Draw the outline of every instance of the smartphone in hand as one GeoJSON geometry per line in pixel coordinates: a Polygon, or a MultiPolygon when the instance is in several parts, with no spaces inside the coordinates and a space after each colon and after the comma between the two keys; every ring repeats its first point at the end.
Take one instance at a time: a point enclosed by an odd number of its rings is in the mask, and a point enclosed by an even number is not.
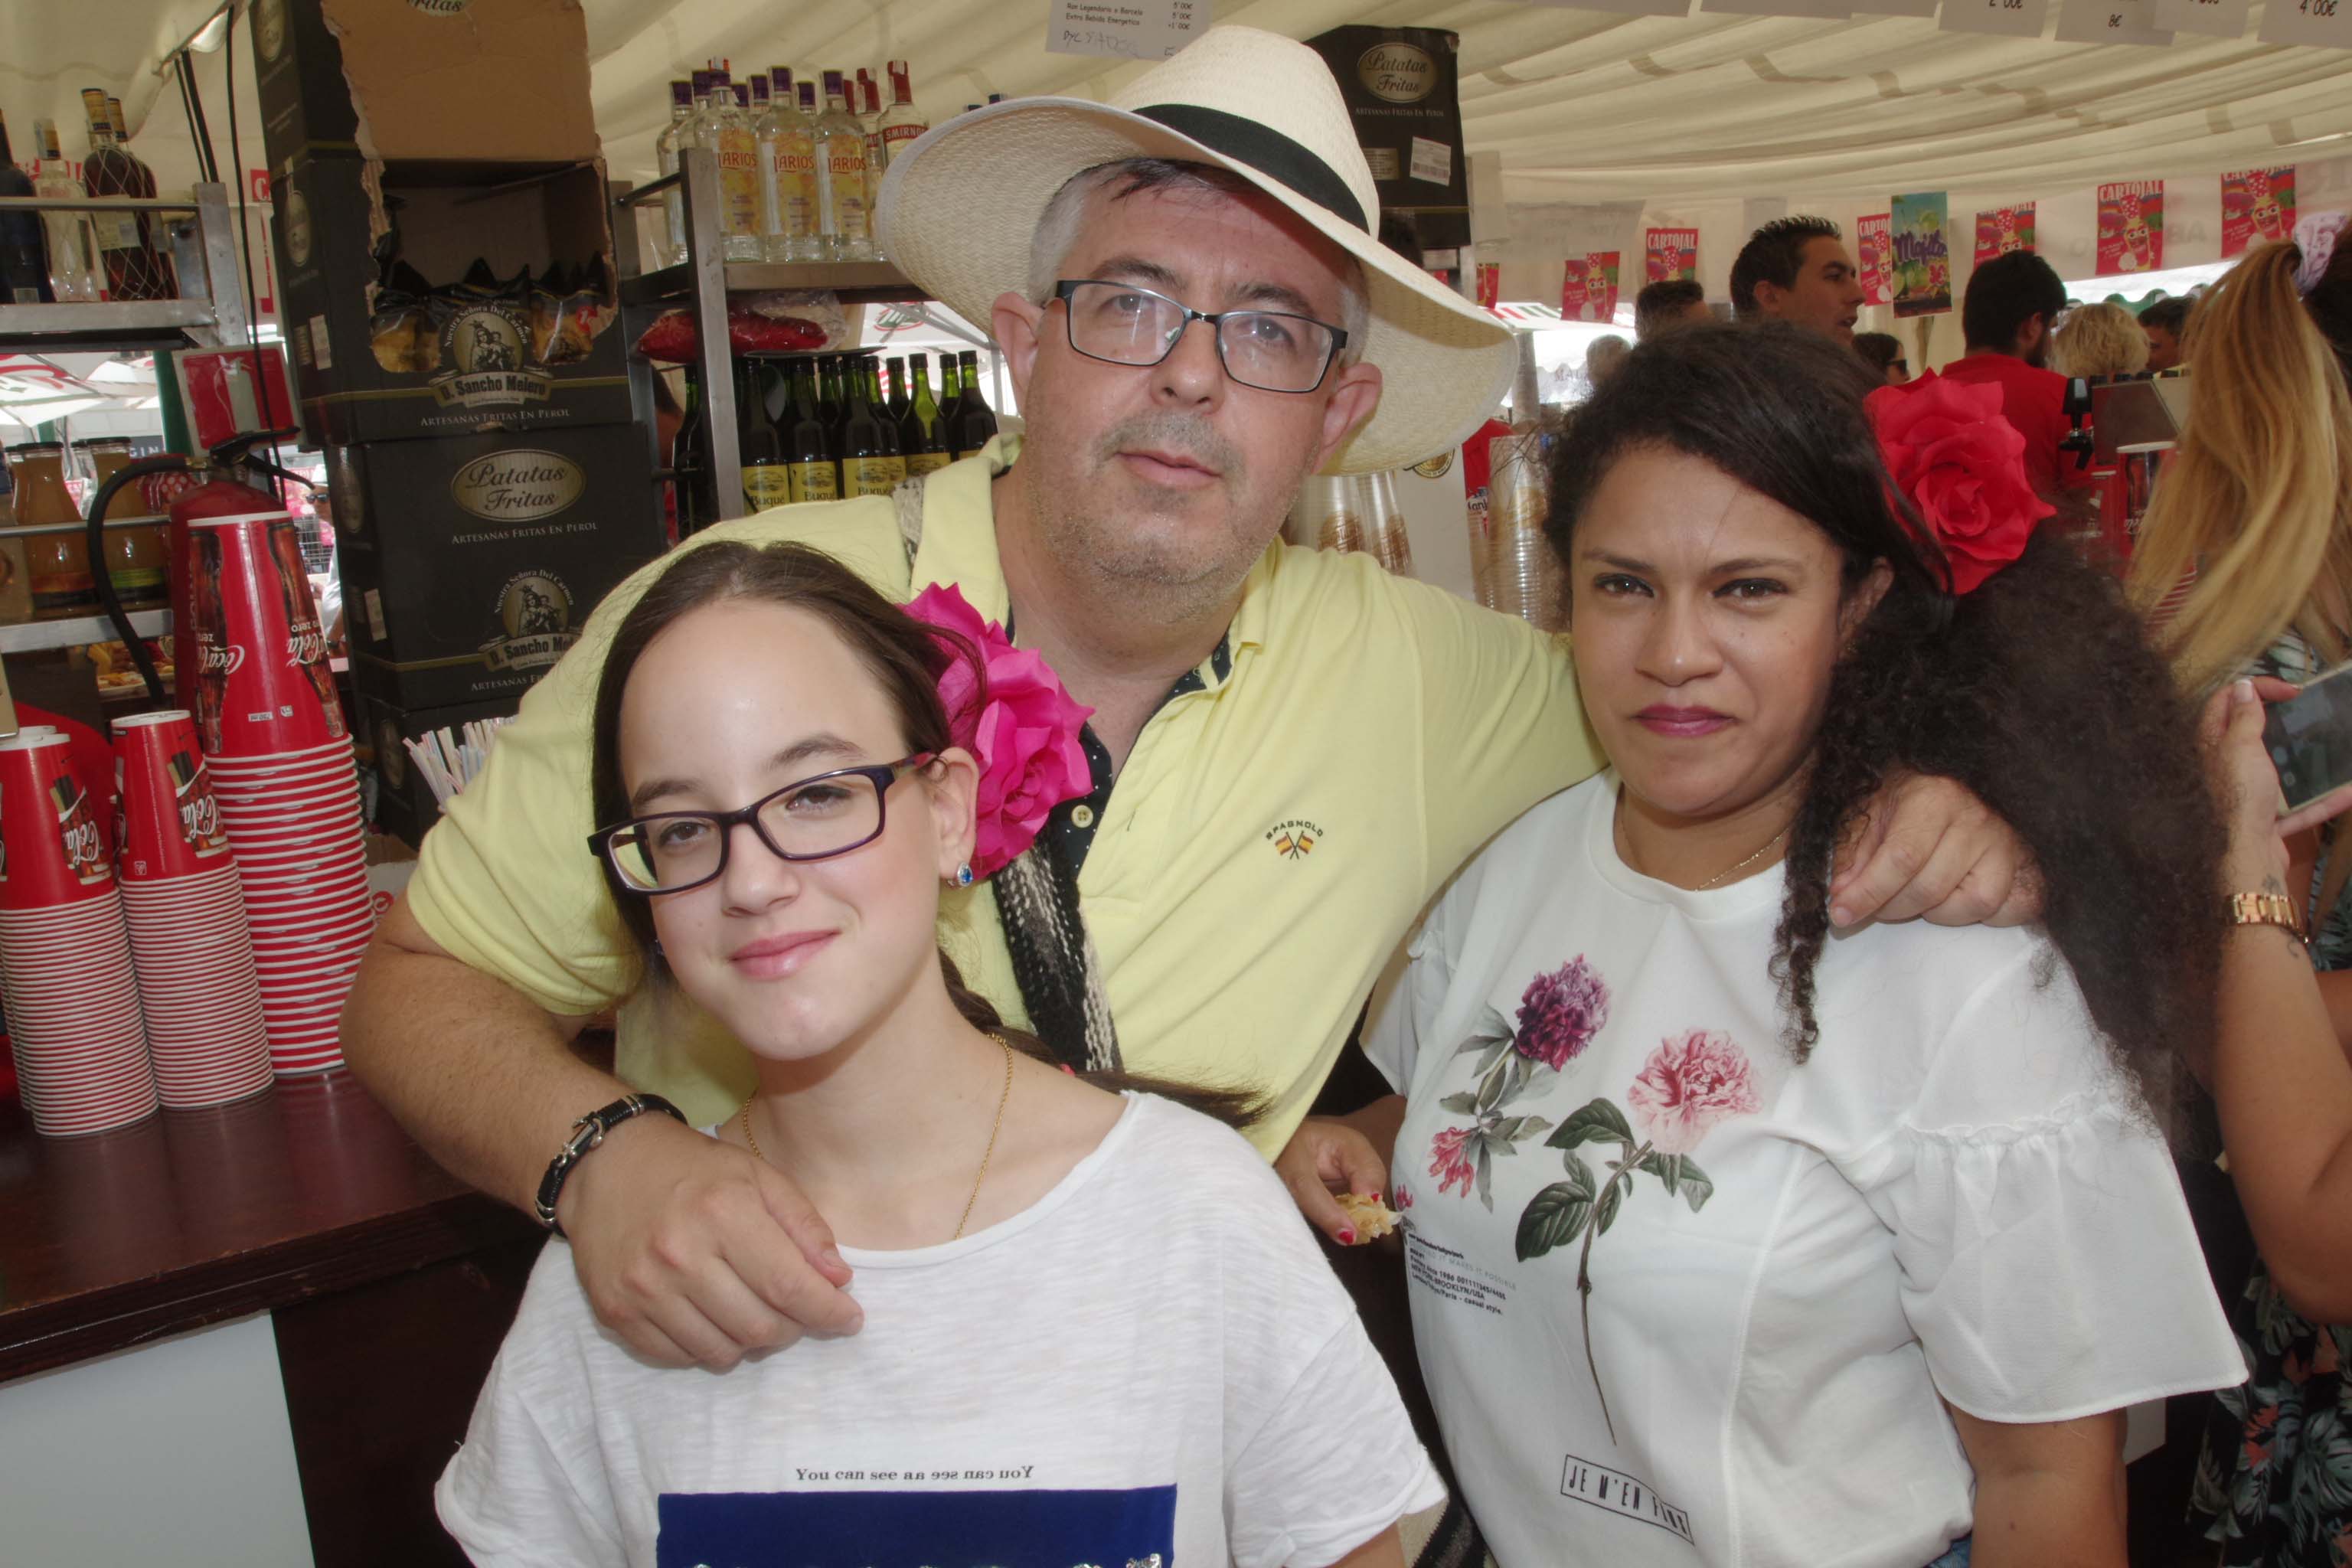
{"type": "Polygon", "coordinates": [[[2330,670],[2305,686],[2295,698],[2269,707],[2265,713],[2264,743],[2279,775],[2287,812],[2297,809],[2352,782],[2352,663],[2330,670]]]}

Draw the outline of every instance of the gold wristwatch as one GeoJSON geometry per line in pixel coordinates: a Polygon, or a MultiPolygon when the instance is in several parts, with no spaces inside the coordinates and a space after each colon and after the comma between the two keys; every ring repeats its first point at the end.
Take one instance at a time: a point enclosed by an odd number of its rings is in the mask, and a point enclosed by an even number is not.
{"type": "Polygon", "coordinates": [[[2240,926],[2262,924],[2277,926],[2290,931],[2300,940],[2307,939],[2290,899],[2283,893],[2240,892],[2231,896],[2230,906],[2233,923],[2240,926]]]}

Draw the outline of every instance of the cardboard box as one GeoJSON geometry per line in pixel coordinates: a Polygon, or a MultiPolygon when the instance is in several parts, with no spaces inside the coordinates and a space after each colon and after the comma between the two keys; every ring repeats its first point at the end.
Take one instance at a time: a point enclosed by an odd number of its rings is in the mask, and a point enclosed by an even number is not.
{"type": "Polygon", "coordinates": [[[353,684],[358,694],[404,710],[516,699],[574,643],[590,611],[613,586],[666,548],[645,446],[621,431],[584,430],[331,447],[328,463],[353,684]]]}
{"type": "Polygon", "coordinates": [[[529,430],[627,422],[631,417],[625,338],[613,300],[612,235],[602,165],[364,162],[348,157],[300,160],[273,182],[284,328],[291,351],[305,435],[312,445],[342,445],[493,429],[529,430]],[[495,279],[545,279],[555,265],[591,279],[584,313],[544,295],[458,298],[448,291],[480,263],[495,279]],[[436,291],[425,299],[383,288],[383,259],[395,258],[436,291]]]}
{"type": "Polygon", "coordinates": [[[1375,181],[1382,216],[1400,216],[1426,250],[1470,244],[1467,159],[1459,104],[1458,35],[1444,29],[1351,25],[1336,27],[1305,41],[1322,56],[1337,79],[1375,181]]]}
{"type": "Polygon", "coordinates": [[[251,31],[266,144],[273,169],[305,155],[337,154],[379,159],[495,158],[522,161],[588,161],[599,154],[591,100],[585,18],[579,0],[253,0],[251,31]]]}
{"type": "Polygon", "coordinates": [[[520,700],[520,694],[504,700],[425,710],[404,710],[376,698],[362,698],[354,737],[362,765],[373,773],[376,785],[372,820],[381,830],[415,848],[440,816],[439,805],[429,783],[406,752],[404,742],[445,727],[460,735],[467,721],[512,716],[520,700]]]}

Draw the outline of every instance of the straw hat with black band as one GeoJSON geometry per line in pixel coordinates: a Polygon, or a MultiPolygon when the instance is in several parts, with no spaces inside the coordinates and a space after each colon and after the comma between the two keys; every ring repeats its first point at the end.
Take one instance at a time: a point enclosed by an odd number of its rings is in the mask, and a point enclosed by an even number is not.
{"type": "Polygon", "coordinates": [[[1353,474],[1398,468],[1459,446],[1489,415],[1509,387],[1516,359],[1508,329],[1377,240],[1377,190],[1337,84],[1320,56],[1302,44],[1262,30],[1223,25],[1137,77],[1107,104],[1066,98],[1028,98],[973,110],[933,129],[896,157],[881,187],[877,216],[884,249],[909,278],[971,322],[986,323],[1001,293],[1027,294],[1031,240],[1052,197],[1076,174],[1131,157],[1213,164],[1252,182],[1361,264],[1370,325],[1354,356],[1382,370],[1381,403],[1328,471],[1353,474]]]}

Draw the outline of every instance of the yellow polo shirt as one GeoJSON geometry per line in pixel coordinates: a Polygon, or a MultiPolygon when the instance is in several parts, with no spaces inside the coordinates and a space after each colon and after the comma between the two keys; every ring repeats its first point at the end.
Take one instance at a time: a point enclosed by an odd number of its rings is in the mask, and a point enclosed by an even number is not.
{"type": "MultiPolygon", "coordinates": [[[[1597,772],[1601,751],[1586,727],[1564,642],[1433,587],[1388,575],[1367,555],[1306,551],[1276,543],[1253,566],[1227,635],[1225,673],[1212,659],[1149,721],[1118,777],[1078,875],[1081,907],[1098,955],[1125,1063],[1139,1073],[1270,1091],[1276,1108],[1253,1138],[1270,1156],[1283,1146],[1321,1087],[1381,969],[1429,899],[1486,839],[1536,802],[1597,772]]],[[[579,644],[529,693],[478,776],[428,836],[407,898],[424,930],[464,963],[505,980],[557,1015],[590,1015],[621,1000],[618,1065],[623,1079],[675,1100],[697,1125],[722,1120],[752,1087],[749,1053],[689,1001],[636,987],[636,963],[589,848],[591,716],[602,658],[620,620],[664,564],[656,562],[612,591],[587,622],[579,644]]],[[[924,494],[924,533],[910,573],[887,497],[772,510],[698,533],[693,540],[796,541],[828,551],[901,602],[931,582],[955,584],[985,618],[1008,616],[989,482],[1018,456],[1013,437],[933,474],[924,494]]],[[[971,984],[1018,1024],[1025,1018],[989,889],[945,892],[940,939],[971,984]]]]}

